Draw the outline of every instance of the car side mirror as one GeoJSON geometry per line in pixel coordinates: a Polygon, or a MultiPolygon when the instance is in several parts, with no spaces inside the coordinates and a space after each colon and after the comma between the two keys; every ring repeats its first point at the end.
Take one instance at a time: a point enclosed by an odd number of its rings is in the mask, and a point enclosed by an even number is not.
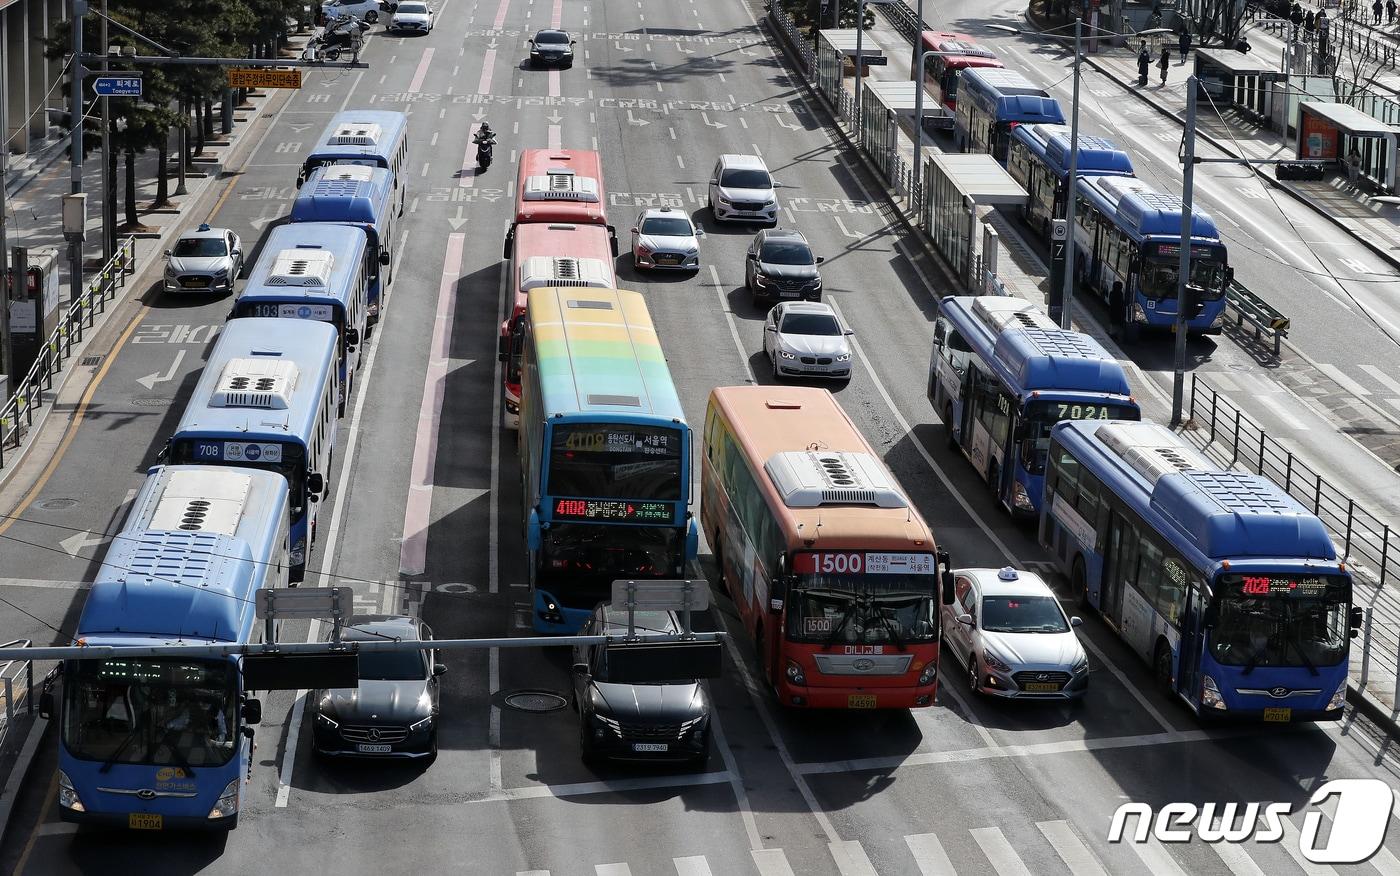
{"type": "Polygon", "coordinates": [[[1352,607],[1349,612],[1349,627],[1354,630],[1361,628],[1364,624],[1365,618],[1365,612],[1363,608],[1359,607],[1352,607]]]}
{"type": "Polygon", "coordinates": [[[710,185],[717,185],[718,183],[718,179],[716,178],[712,178],[708,181],[710,185]]]}
{"type": "Polygon", "coordinates": [[[973,616],[969,613],[962,613],[956,617],[957,622],[966,626],[970,627],[974,626],[974,621],[973,616]]]}
{"type": "Polygon", "coordinates": [[[387,266],[391,264],[391,254],[386,250],[380,253],[378,260],[380,265],[387,266]]]}
{"type": "Polygon", "coordinates": [[[166,249],[164,252],[164,258],[168,258],[172,257],[172,250],[166,249]]]}
{"type": "Polygon", "coordinates": [[[819,256],[815,258],[815,263],[819,265],[823,263],[825,259],[824,258],[824,257],[819,256]]]}
{"type": "Polygon", "coordinates": [[[261,723],[262,719],[262,708],[260,700],[255,698],[249,698],[242,704],[242,715],[245,723],[251,725],[257,725],[261,723]]]}
{"type": "Polygon", "coordinates": [[[581,676],[585,676],[589,674],[589,665],[586,663],[576,663],[572,665],[572,671],[574,675],[581,676]]]}
{"type": "Polygon", "coordinates": [[[436,663],[433,667],[433,676],[436,677],[444,675],[448,669],[447,665],[442,663],[436,663]]]}
{"type": "Polygon", "coordinates": [[[636,234],[640,233],[638,227],[634,227],[631,229],[631,233],[636,234]]]}
{"type": "Polygon", "coordinates": [[[772,332],[776,333],[776,326],[772,325],[765,326],[765,331],[772,332]]]}
{"type": "Polygon", "coordinates": [[[694,230],[697,238],[705,237],[705,231],[701,226],[696,226],[694,230]]]}
{"type": "Polygon", "coordinates": [[[526,41],[529,45],[533,46],[535,45],[535,41],[534,39],[530,39],[526,41]]]}
{"type": "Polygon", "coordinates": [[[1081,618],[1077,616],[1071,616],[1070,619],[1070,623],[1072,627],[1077,628],[1082,626],[1083,622],[1081,618]]]}
{"type": "Polygon", "coordinates": [[[746,258],[751,261],[756,261],[759,256],[755,253],[751,252],[746,254],[746,258]]]}
{"type": "Polygon", "coordinates": [[[570,40],[570,46],[576,45],[577,40],[570,40]]]}
{"type": "Polygon", "coordinates": [[[309,493],[318,495],[324,492],[325,486],[324,477],[322,473],[318,472],[313,472],[308,476],[306,485],[309,493]]]}
{"type": "Polygon", "coordinates": [[[847,336],[855,336],[855,331],[851,329],[846,329],[843,333],[847,336]]]}
{"type": "Polygon", "coordinates": [[[39,714],[42,718],[49,719],[52,715],[54,711],[54,698],[52,692],[45,691],[40,694],[38,702],[38,710],[39,714]]]}
{"type": "Polygon", "coordinates": [[[232,255],[240,258],[244,255],[240,248],[234,248],[231,252],[232,255]]]}

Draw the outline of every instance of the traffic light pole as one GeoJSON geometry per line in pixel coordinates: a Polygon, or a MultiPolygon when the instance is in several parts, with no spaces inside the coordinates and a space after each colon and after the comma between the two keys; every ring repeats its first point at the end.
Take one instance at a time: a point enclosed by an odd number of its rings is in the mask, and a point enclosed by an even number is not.
{"type": "Polygon", "coordinates": [[[1195,76],[1189,76],[1186,83],[1187,95],[1183,157],[1184,162],[1180,256],[1175,331],[1175,359],[1173,381],[1171,425],[1176,426],[1182,422],[1187,345],[1187,325],[1188,287],[1190,276],[1191,250],[1193,218],[1192,209],[1195,156],[1197,81],[1195,76]]]}

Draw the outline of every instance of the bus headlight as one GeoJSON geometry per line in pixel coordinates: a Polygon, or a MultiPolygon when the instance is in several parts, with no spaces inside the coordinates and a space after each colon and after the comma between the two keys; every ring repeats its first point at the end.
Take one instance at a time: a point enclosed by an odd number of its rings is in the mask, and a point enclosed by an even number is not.
{"type": "Polygon", "coordinates": [[[208,815],[209,820],[224,818],[237,814],[238,810],[238,795],[240,779],[234,779],[228,783],[208,815]]]}
{"type": "Polygon", "coordinates": [[[1224,711],[1228,709],[1216,683],[1212,677],[1204,675],[1202,685],[1202,706],[1224,711]]]}
{"type": "Polygon", "coordinates": [[[305,565],[306,559],[306,540],[303,538],[296,541],[293,545],[290,552],[290,560],[293,565],[305,565]]]}
{"type": "Polygon", "coordinates": [[[1023,485],[1019,482],[1013,482],[1012,491],[1012,499],[1013,505],[1017,510],[1028,511],[1034,511],[1034,505],[1028,493],[1023,485]]]}
{"type": "Polygon", "coordinates": [[[85,807],[81,801],[74,787],[66,773],[60,770],[58,775],[59,781],[58,801],[61,807],[76,812],[86,812],[85,807]]]}
{"type": "Polygon", "coordinates": [[[787,677],[793,684],[800,685],[805,685],[805,676],[800,665],[790,659],[787,663],[785,673],[787,677]]]}
{"type": "Polygon", "coordinates": [[[1331,698],[1327,707],[1328,711],[1340,710],[1344,708],[1346,700],[1347,686],[1347,681],[1344,679],[1338,687],[1331,698]]]}
{"type": "Polygon", "coordinates": [[[917,686],[926,686],[933,683],[937,674],[937,663],[931,660],[923,669],[918,678],[917,686]]]}

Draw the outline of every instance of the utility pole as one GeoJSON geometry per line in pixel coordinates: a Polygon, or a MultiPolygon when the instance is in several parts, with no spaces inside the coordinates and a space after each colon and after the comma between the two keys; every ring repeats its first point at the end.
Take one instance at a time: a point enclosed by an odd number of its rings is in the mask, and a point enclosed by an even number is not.
{"type": "Polygon", "coordinates": [[[1065,255],[1065,266],[1059,323],[1062,329],[1068,330],[1072,328],[1072,307],[1075,290],[1074,261],[1075,251],[1075,232],[1079,146],[1079,126],[1082,18],[1076,17],[1075,23],[1073,72],[1070,161],[1068,170],[1066,204],[1066,216],[1068,233],[1065,255]]]}
{"type": "MultiPolygon", "coordinates": [[[[6,234],[7,198],[5,188],[8,158],[8,142],[4,140],[4,132],[8,130],[6,103],[4,96],[6,88],[4,64],[0,64],[0,375],[7,375],[11,381],[17,380],[13,372],[12,337],[10,321],[10,303],[12,299],[8,281],[9,265],[7,233],[6,234]]],[[[0,384],[0,406],[8,401],[9,390],[0,384]]],[[[18,278],[20,282],[24,282],[23,278],[18,278]]]]}
{"type": "MultiPolygon", "coordinates": [[[[83,34],[86,15],[89,9],[87,0],[72,0],[72,75],[70,137],[71,193],[76,195],[84,192],[83,173],[83,84],[85,79],[83,34]]],[[[81,296],[84,229],[77,229],[75,233],[69,233],[71,285],[70,301],[75,301],[81,296]]]]}
{"type": "MultiPolygon", "coordinates": [[[[102,197],[102,238],[103,264],[109,262],[115,254],[115,232],[116,224],[115,211],[114,182],[111,172],[111,143],[112,123],[108,97],[100,97],[102,133],[101,143],[102,153],[101,161],[102,197]]],[[[110,54],[107,14],[108,0],[101,0],[101,51],[103,55],[101,70],[105,74],[110,67],[107,58],[110,54]]]]}
{"type": "Polygon", "coordinates": [[[1190,272],[1193,217],[1192,212],[1195,141],[1196,127],[1197,81],[1195,76],[1190,76],[1186,82],[1187,94],[1185,129],[1181,237],[1175,330],[1175,357],[1173,382],[1171,426],[1181,425],[1184,399],[1184,381],[1186,364],[1187,328],[1186,310],[1190,272]]]}

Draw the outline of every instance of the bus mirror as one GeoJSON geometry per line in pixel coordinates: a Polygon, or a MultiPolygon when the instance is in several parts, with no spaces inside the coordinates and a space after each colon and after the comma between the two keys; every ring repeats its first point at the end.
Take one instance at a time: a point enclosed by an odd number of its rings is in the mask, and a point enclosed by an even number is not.
{"type": "Polygon", "coordinates": [[[1356,630],[1362,627],[1365,621],[1365,610],[1361,607],[1352,607],[1349,612],[1349,625],[1352,630],[1356,630]]]}
{"type": "Polygon", "coordinates": [[[54,700],[52,692],[46,690],[40,694],[38,702],[38,710],[41,717],[47,719],[51,718],[54,710],[54,700]]]}
{"type": "Polygon", "coordinates": [[[935,321],[935,329],[933,342],[935,347],[940,347],[944,346],[946,338],[946,324],[941,320],[935,321]]]}
{"type": "Polygon", "coordinates": [[[391,256],[387,249],[380,252],[378,260],[380,265],[385,266],[389,266],[391,263],[391,256]]]}
{"type": "Polygon", "coordinates": [[[163,462],[168,458],[170,447],[169,442],[161,447],[156,456],[157,462],[163,462]]]}
{"type": "Polygon", "coordinates": [[[528,515],[526,531],[527,549],[533,552],[539,550],[541,546],[542,536],[538,508],[532,508],[528,515]]]}
{"type": "Polygon", "coordinates": [[[958,623],[971,627],[975,624],[973,616],[969,613],[960,613],[956,619],[958,623]]]}
{"type": "Polygon", "coordinates": [[[349,328],[346,332],[346,342],[350,347],[358,346],[360,342],[360,334],[357,328],[349,328]]]}
{"type": "Polygon", "coordinates": [[[324,491],[325,487],[324,476],[319,472],[312,472],[307,479],[307,489],[309,493],[318,496],[324,491]]]}
{"type": "Polygon", "coordinates": [[[1231,266],[1227,266],[1224,270],[1224,286],[1228,287],[1234,282],[1234,268],[1231,266]]]}
{"type": "Polygon", "coordinates": [[[245,700],[242,706],[242,714],[245,724],[252,725],[259,725],[262,721],[262,708],[260,700],[255,698],[250,698],[245,700]]]}
{"type": "Polygon", "coordinates": [[[615,259],[619,253],[619,248],[617,238],[616,231],[614,226],[610,225],[606,226],[609,236],[611,253],[615,259]]]}
{"type": "Polygon", "coordinates": [[[255,729],[251,726],[244,726],[242,729],[242,735],[251,741],[255,736],[255,729]]]}
{"type": "Polygon", "coordinates": [[[954,589],[955,583],[954,576],[951,570],[944,570],[941,576],[941,600],[943,605],[952,605],[954,602],[954,589]]]}

